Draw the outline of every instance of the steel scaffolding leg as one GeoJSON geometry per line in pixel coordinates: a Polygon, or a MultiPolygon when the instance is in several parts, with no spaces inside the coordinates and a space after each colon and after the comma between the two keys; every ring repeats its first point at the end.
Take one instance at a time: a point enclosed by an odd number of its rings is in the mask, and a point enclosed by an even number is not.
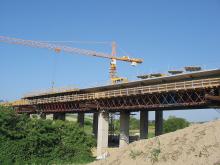
{"type": "Polygon", "coordinates": [[[97,138],[98,126],[98,113],[96,112],[94,113],[93,114],[93,133],[95,137],[96,138],[97,138]]]}
{"type": "Polygon", "coordinates": [[[155,111],[155,136],[159,136],[159,135],[163,134],[163,111],[155,111]]]}
{"type": "Polygon", "coordinates": [[[63,120],[64,122],[65,118],[65,113],[54,113],[53,116],[53,120],[63,120]]]}
{"type": "Polygon", "coordinates": [[[147,139],[148,137],[148,111],[144,110],[145,111],[140,111],[140,139],[147,139]]]}
{"type": "Polygon", "coordinates": [[[85,114],[83,113],[78,113],[77,120],[78,124],[79,122],[80,127],[84,127],[84,118],[85,114]]]}

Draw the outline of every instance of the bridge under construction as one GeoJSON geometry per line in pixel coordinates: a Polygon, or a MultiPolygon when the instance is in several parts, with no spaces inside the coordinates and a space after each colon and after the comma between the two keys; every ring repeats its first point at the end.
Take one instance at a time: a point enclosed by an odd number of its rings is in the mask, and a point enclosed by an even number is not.
{"type": "Polygon", "coordinates": [[[120,112],[120,131],[119,148],[129,144],[129,119],[130,113],[140,111],[140,139],[144,139],[148,137],[148,111],[155,111],[155,134],[158,135],[162,134],[163,126],[163,110],[200,109],[218,108],[220,105],[220,69],[215,69],[213,70],[209,70],[192,72],[153,78],[117,84],[93,87],[92,88],[76,89],[60,91],[55,91],[39,93],[33,93],[25,96],[19,101],[14,103],[13,106],[18,113],[34,114],[38,114],[45,119],[47,114],[53,114],[53,119],[58,119],[65,120],[65,113],[78,113],[78,121],[82,127],[83,126],[85,113],[93,113],[93,132],[97,138],[97,153],[98,157],[102,156],[108,146],[109,118],[109,114],[120,112]]]}

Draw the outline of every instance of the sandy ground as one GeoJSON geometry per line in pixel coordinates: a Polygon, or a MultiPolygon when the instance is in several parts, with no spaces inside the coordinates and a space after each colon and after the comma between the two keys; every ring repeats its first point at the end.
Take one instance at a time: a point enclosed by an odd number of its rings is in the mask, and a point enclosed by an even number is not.
{"type": "Polygon", "coordinates": [[[110,155],[107,159],[93,162],[91,165],[149,165],[153,164],[158,165],[220,165],[220,120],[216,120],[218,121],[214,121],[202,124],[194,125],[187,128],[170,133],[166,134],[156,137],[150,139],[137,141],[132,143],[126,147],[119,149],[109,151],[109,155],[110,155]]]}

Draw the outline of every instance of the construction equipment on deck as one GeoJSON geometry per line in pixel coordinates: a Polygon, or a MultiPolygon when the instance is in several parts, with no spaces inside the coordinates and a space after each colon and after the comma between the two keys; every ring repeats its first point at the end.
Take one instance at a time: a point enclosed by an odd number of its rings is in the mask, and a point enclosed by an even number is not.
{"type": "Polygon", "coordinates": [[[162,77],[166,76],[166,74],[158,73],[152,73],[152,74],[138,75],[137,78],[143,79],[154,78],[158,77],[162,77]]]}
{"type": "Polygon", "coordinates": [[[169,70],[168,73],[172,75],[181,74],[184,72],[181,70],[169,70]]]}
{"type": "Polygon", "coordinates": [[[185,70],[190,72],[197,71],[201,71],[203,69],[201,67],[195,66],[187,66],[183,68],[185,69],[185,70]]]}

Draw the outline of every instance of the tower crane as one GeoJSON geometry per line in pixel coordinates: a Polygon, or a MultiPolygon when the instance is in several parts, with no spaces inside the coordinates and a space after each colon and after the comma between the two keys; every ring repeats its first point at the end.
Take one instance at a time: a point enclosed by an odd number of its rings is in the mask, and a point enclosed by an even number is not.
{"type": "Polygon", "coordinates": [[[5,43],[21,45],[30,47],[41,48],[46,49],[53,50],[58,53],[62,51],[68,53],[73,54],[77,54],[89,56],[104,58],[112,60],[110,62],[109,74],[110,73],[111,84],[116,84],[114,83],[120,82],[124,80],[123,78],[117,77],[116,72],[116,61],[122,61],[131,63],[132,66],[137,66],[135,65],[140,64],[144,61],[142,59],[136,58],[131,58],[127,56],[117,57],[116,54],[116,43],[114,42],[112,42],[112,50],[111,54],[101,53],[103,52],[98,52],[91,50],[77,48],[63,45],[56,44],[48,42],[41,41],[27,40],[15,38],[13,38],[5,36],[0,36],[0,42],[4,42],[5,43]]]}
{"type": "MultiPolygon", "coordinates": [[[[47,49],[52,50],[53,50],[58,53],[62,51],[67,53],[74,54],[78,54],[83,55],[96,57],[109,59],[111,60],[110,63],[109,73],[110,73],[111,84],[115,84],[119,82],[126,81],[126,79],[118,77],[117,78],[116,71],[116,61],[122,61],[131,63],[132,66],[137,66],[135,65],[140,64],[144,61],[141,59],[135,58],[131,58],[127,56],[117,57],[116,54],[116,43],[114,42],[112,42],[112,50],[111,54],[101,53],[103,52],[97,52],[92,50],[82,49],[77,48],[63,45],[60,45],[48,42],[39,41],[27,40],[15,38],[8,37],[4,36],[0,36],[0,42],[4,42],[5,43],[21,45],[30,47],[47,49]]],[[[114,118],[114,114],[110,114],[110,130],[109,130],[111,135],[114,135],[114,126],[113,122],[114,118]]]]}

